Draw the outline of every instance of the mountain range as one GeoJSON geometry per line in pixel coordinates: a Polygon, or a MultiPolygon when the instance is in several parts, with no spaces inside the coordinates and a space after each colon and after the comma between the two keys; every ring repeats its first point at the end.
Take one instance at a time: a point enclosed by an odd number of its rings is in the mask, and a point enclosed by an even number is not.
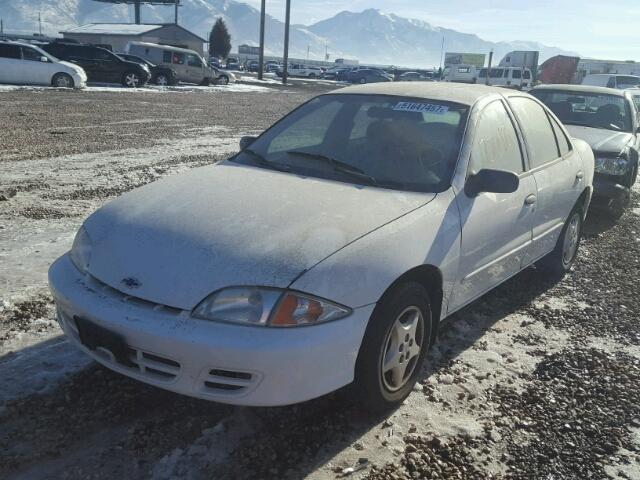
{"type": "MultiPolygon", "coordinates": [[[[361,62],[422,67],[440,65],[443,37],[445,50],[454,52],[487,53],[492,49],[497,61],[511,50],[539,50],[541,61],[553,55],[572,53],[531,41],[489,42],[475,35],[432,25],[424,21],[406,18],[372,9],[356,12],[346,11],[311,25],[291,25],[290,57],[323,60],[327,52],[331,58],[358,58],[361,62]]],[[[0,13],[6,31],[38,32],[40,15],[43,34],[55,34],[70,27],[94,22],[127,23],[133,21],[133,9],[129,5],[104,3],[91,0],[1,0],[0,13]]],[[[234,0],[181,0],[179,24],[206,39],[216,18],[222,17],[228,25],[234,49],[241,44],[257,45],[259,37],[259,11],[247,4],[234,0]]],[[[266,54],[280,56],[283,50],[284,23],[268,14],[266,21],[266,54]]],[[[144,5],[142,9],[142,23],[168,23],[173,21],[173,6],[144,5]]]]}

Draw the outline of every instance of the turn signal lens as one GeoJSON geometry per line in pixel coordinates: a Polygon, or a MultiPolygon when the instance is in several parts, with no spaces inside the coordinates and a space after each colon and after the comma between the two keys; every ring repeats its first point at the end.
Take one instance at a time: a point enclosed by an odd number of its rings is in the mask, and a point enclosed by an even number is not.
{"type": "Polygon", "coordinates": [[[268,324],[275,327],[289,327],[321,323],[341,318],[351,314],[348,308],[331,303],[327,301],[307,296],[293,292],[288,292],[284,294],[273,313],[268,324]]]}

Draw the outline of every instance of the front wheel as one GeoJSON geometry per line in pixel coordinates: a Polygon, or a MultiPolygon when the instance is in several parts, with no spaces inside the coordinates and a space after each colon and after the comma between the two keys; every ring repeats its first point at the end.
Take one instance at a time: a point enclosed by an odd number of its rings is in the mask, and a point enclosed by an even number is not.
{"type": "Polygon", "coordinates": [[[583,214],[581,206],[576,206],[569,216],[564,226],[556,245],[555,249],[540,261],[539,265],[550,274],[557,277],[561,277],[570,270],[574,263],[579,249],[581,239],[583,222],[583,214]]]}
{"type": "Polygon", "coordinates": [[[65,73],[58,73],[53,76],[52,81],[52,86],[59,88],[74,88],[74,83],[73,78],[69,75],[65,73]]]}
{"type": "Polygon", "coordinates": [[[362,84],[366,84],[367,82],[366,78],[360,78],[359,83],[362,84]]]}
{"type": "Polygon", "coordinates": [[[140,77],[137,73],[133,72],[127,72],[123,75],[122,84],[124,86],[130,88],[136,88],[140,85],[141,81],[140,77]]]}
{"type": "Polygon", "coordinates": [[[229,84],[229,78],[225,75],[220,75],[217,80],[217,84],[221,85],[225,85],[229,84]]]}
{"type": "Polygon", "coordinates": [[[428,293],[420,284],[410,282],[399,285],[385,295],[374,311],[369,323],[357,361],[354,387],[362,404],[371,411],[383,411],[398,405],[409,395],[418,378],[424,358],[429,347],[433,326],[432,312],[428,293]]]}

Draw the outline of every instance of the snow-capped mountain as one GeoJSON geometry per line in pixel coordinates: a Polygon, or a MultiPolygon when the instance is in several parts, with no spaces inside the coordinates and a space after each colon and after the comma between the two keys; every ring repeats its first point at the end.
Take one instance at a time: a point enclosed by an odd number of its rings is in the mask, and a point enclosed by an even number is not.
{"type": "MultiPolygon", "coordinates": [[[[535,42],[488,42],[475,35],[435,26],[423,21],[405,18],[369,9],[356,13],[346,11],[312,25],[292,25],[290,52],[291,57],[306,58],[308,52],[311,59],[323,59],[327,51],[332,59],[340,57],[357,58],[364,62],[412,66],[431,66],[440,64],[442,40],[444,36],[446,51],[487,53],[493,49],[497,60],[511,50],[540,50],[542,60],[553,55],[567,53],[557,48],[545,46],[535,42]]],[[[38,32],[38,15],[41,19],[43,33],[53,34],[70,27],[93,22],[133,22],[133,10],[131,6],[98,2],[91,0],[0,0],[0,14],[6,31],[38,32]]],[[[257,46],[259,33],[259,11],[244,3],[233,0],[181,0],[179,24],[205,38],[217,18],[223,16],[229,28],[234,47],[244,43],[257,46]]],[[[281,55],[283,50],[284,23],[267,15],[266,26],[266,52],[272,55],[281,55]]],[[[173,8],[169,6],[145,5],[142,9],[142,22],[147,23],[173,22],[173,8]]]]}

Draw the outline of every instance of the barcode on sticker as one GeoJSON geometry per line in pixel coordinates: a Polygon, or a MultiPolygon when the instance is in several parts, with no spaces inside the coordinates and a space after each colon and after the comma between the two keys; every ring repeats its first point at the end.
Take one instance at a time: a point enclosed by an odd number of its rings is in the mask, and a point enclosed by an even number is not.
{"type": "Polygon", "coordinates": [[[398,102],[393,108],[394,111],[416,112],[421,113],[443,114],[447,113],[449,109],[447,106],[424,103],[402,102],[398,102]]]}

